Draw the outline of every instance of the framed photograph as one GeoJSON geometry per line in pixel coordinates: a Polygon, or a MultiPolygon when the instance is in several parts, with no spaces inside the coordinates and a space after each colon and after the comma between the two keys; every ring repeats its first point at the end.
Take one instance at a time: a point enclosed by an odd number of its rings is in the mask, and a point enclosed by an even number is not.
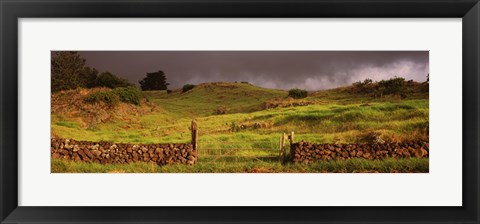
{"type": "Polygon", "coordinates": [[[371,223],[479,223],[478,97],[480,5],[477,1],[299,1],[143,1],[39,1],[1,1],[1,135],[1,223],[194,223],[198,222],[241,223],[371,223]]]}

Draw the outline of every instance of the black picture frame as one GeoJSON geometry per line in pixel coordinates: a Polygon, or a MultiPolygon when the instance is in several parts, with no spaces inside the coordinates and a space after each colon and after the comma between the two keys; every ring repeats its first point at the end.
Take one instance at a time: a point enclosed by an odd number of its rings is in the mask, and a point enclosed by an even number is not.
{"type": "Polygon", "coordinates": [[[479,121],[478,117],[480,89],[479,81],[480,37],[480,5],[477,0],[307,0],[261,0],[257,1],[245,0],[146,0],[142,1],[128,0],[113,1],[71,0],[58,1],[54,0],[0,0],[1,23],[0,27],[1,37],[0,137],[0,215],[1,223],[480,223],[479,198],[479,121]],[[18,75],[18,18],[74,18],[76,17],[96,18],[169,17],[201,17],[224,18],[230,17],[287,18],[297,17],[374,18],[462,18],[463,50],[463,93],[463,165],[463,206],[459,207],[32,207],[18,206],[18,75]]]}

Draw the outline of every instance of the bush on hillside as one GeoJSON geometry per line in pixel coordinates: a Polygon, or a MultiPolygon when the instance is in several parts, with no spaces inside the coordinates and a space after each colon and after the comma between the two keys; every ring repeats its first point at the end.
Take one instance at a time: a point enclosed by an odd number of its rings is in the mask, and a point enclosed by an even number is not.
{"type": "Polygon", "coordinates": [[[296,99],[305,98],[308,96],[308,92],[306,90],[298,89],[290,89],[288,93],[288,96],[296,99]]]}
{"type": "Polygon", "coordinates": [[[239,132],[241,130],[240,126],[235,123],[236,122],[231,122],[230,126],[229,124],[230,128],[230,131],[233,132],[239,132]]]}
{"type": "Polygon", "coordinates": [[[192,84],[185,84],[182,88],[182,92],[184,93],[194,88],[196,86],[192,84]]]}
{"type": "Polygon", "coordinates": [[[99,91],[90,93],[85,99],[86,102],[90,103],[103,102],[109,105],[115,105],[119,103],[120,99],[120,98],[117,94],[112,91],[106,90],[108,91],[99,91]]]}
{"type": "Polygon", "coordinates": [[[401,77],[395,77],[388,80],[382,80],[378,82],[378,86],[380,90],[382,90],[384,94],[402,94],[405,89],[405,79],[401,77]]]}
{"type": "Polygon", "coordinates": [[[375,97],[382,97],[385,95],[398,95],[402,97],[402,98],[406,98],[408,93],[407,88],[407,84],[404,78],[400,77],[396,77],[386,80],[382,80],[377,83],[376,90],[374,94],[375,97]]]}
{"type": "Polygon", "coordinates": [[[111,92],[113,92],[119,97],[120,101],[127,103],[138,105],[140,104],[140,100],[142,99],[142,95],[141,91],[137,88],[132,86],[128,87],[124,87],[116,88],[111,92]]]}
{"type": "Polygon", "coordinates": [[[372,80],[367,78],[363,81],[364,82],[360,81],[353,83],[353,87],[351,90],[352,93],[369,94],[374,92],[375,90],[375,85],[372,80]]]}
{"type": "Polygon", "coordinates": [[[129,83],[126,79],[120,78],[116,76],[109,72],[104,72],[97,76],[96,81],[95,83],[97,87],[107,87],[112,89],[120,87],[124,87],[133,86],[133,84],[129,83]]]}
{"type": "Polygon", "coordinates": [[[121,88],[116,88],[112,90],[106,90],[94,92],[90,93],[85,99],[86,102],[90,103],[103,102],[109,105],[115,105],[119,103],[119,102],[123,102],[132,104],[139,105],[142,98],[142,94],[141,94],[140,90],[135,87],[119,87],[121,88]]]}
{"type": "Polygon", "coordinates": [[[380,98],[387,95],[397,95],[402,98],[406,98],[408,94],[410,94],[415,88],[416,83],[412,80],[408,81],[401,77],[396,77],[386,80],[382,80],[374,83],[371,79],[366,79],[362,82],[360,81],[353,83],[351,88],[348,88],[348,92],[351,93],[360,94],[371,95],[376,98],[380,98]]]}

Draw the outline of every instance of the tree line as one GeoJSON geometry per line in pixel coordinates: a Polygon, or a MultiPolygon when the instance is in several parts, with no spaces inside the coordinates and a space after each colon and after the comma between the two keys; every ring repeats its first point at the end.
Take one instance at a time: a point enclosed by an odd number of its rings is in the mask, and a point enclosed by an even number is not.
{"type": "MultiPolygon", "coordinates": [[[[54,52],[51,58],[51,91],[54,92],[65,90],[80,88],[84,88],[105,87],[113,89],[123,87],[135,87],[135,85],[123,78],[121,78],[107,71],[103,72],[99,72],[97,69],[86,66],[86,60],[76,51],[61,51],[57,52],[54,52]]],[[[163,71],[156,71],[158,72],[147,73],[143,79],[139,81],[140,86],[142,90],[167,90],[169,84],[166,80],[166,76],[163,71]]]]}

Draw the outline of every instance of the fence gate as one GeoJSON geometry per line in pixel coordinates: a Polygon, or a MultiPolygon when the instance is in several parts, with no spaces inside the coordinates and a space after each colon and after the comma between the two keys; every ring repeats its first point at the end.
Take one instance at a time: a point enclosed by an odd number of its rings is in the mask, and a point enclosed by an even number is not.
{"type": "Polygon", "coordinates": [[[287,146],[286,144],[287,138],[292,143],[294,134],[292,131],[290,135],[283,133],[272,138],[254,139],[244,133],[233,133],[233,135],[239,135],[232,139],[242,139],[234,141],[227,137],[199,136],[199,132],[196,121],[192,120],[191,126],[192,136],[192,147],[198,151],[198,163],[212,163],[235,162],[279,162],[284,163],[287,155],[286,150],[287,146]],[[280,137],[280,144],[278,138],[278,137],[280,137]]]}

